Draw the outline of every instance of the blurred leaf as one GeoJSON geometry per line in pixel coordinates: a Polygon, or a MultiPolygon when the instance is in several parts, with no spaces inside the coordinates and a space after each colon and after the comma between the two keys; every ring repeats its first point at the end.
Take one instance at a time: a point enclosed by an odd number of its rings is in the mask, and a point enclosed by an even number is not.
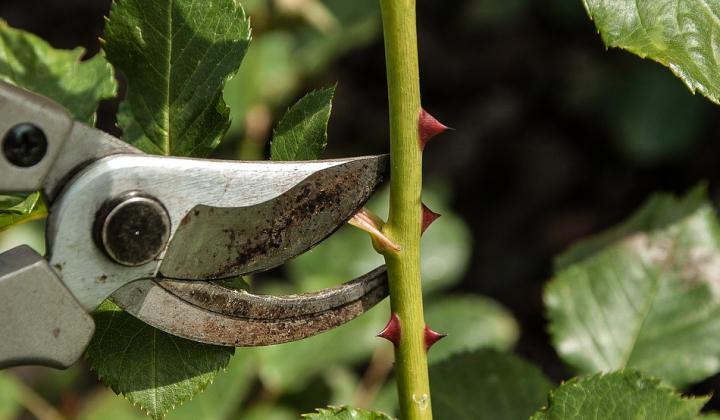
{"type": "Polygon", "coordinates": [[[513,347],[519,337],[519,328],[511,313],[497,302],[484,297],[472,295],[458,295],[454,296],[445,296],[429,302],[425,307],[426,323],[435,331],[449,335],[434,345],[428,355],[429,364],[433,364],[446,359],[456,353],[484,348],[490,348],[500,350],[508,350],[513,347]]]}
{"type": "Polygon", "coordinates": [[[274,108],[284,105],[299,87],[301,71],[297,62],[293,60],[294,40],[290,34],[280,31],[274,31],[260,35],[254,40],[239,71],[226,85],[224,92],[224,97],[231,109],[231,132],[236,133],[243,129],[248,111],[254,106],[261,104],[274,108]]]}
{"type": "Polygon", "coordinates": [[[707,203],[707,192],[705,184],[701,184],[687,193],[684,197],[678,198],[672,194],[660,193],[651,196],[641,207],[626,220],[617,226],[606,231],[572,245],[567,251],[556,257],[554,267],[556,271],[562,270],[573,264],[577,263],[601,251],[626,237],[635,233],[649,231],[669,226],[691,215],[707,203]]]}
{"type": "Polygon", "coordinates": [[[48,43],[33,34],[10,27],[4,20],[0,19],[0,79],[52,99],[66,108],[75,119],[91,124],[95,122],[95,113],[100,100],[115,97],[117,88],[112,67],[101,53],[88,60],[80,61],[85,52],[84,48],[76,48],[72,50],[61,50],[52,48],[48,43]]]}
{"type": "Polygon", "coordinates": [[[212,382],[217,373],[227,365],[235,349],[227,347],[213,346],[184,339],[159,331],[126,313],[109,301],[105,301],[95,312],[96,333],[86,352],[86,356],[101,380],[117,393],[122,393],[129,401],[138,406],[150,416],[156,419],[164,417],[169,410],[185,402],[204,389],[212,382]]]}
{"type": "Polygon", "coordinates": [[[123,72],[129,82],[125,101],[120,106],[117,123],[124,132],[123,139],[148,153],[167,155],[203,157],[208,155],[219,143],[229,125],[229,110],[223,99],[222,92],[225,83],[238,69],[250,40],[250,24],[240,4],[233,0],[217,0],[199,4],[191,0],[167,0],[148,3],[140,0],[126,0],[113,4],[106,27],[104,49],[110,62],[123,72]]]}
{"type": "Polygon", "coordinates": [[[572,418],[617,419],[689,420],[700,418],[700,410],[710,397],[683,397],[657,379],[644,376],[638,372],[631,370],[571,379],[550,393],[548,406],[532,416],[531,420],[562,420],[572,418]]]}
{"type": "Polygon", "coordinates": [[[346,407],[333,407],[317,409],[315,413],[305,414],[301,417],[316,420],[392,420],[391,417],[383,413],[366,411],[361,409],[352,408],[344,406],[346,407]]]}
{"type": "Polygon", "coordinates": [[[256,349],[259,359],[259,375],[265,387],[277,393],[299,391],[313,378],[333,366],[350,364],[368,359],[375,347],[380,344],[376,335],[385,323],[388,310],[387,302],[383,302],[361,316],[341,326],[327,332],[299,341],[256,349]]]}
{"type": "Polygon", "coordinates": [[[465,3],[463,12],[459,14],[463,21],[464,26],[475,31],[480,27],[487,30],[489,28],[496,28],[503,25],[508,25],[526,10],[530,3],[528,0],[472,0],[465,3]]]}
{"type": "Polygon", "coordinates": [[[0,232],[1,232],[15,225],[43,218],[47,216],[47,208],[41,197],[40,192],[35,192],[25,197],[19,196],[8,196],[0,195],[0,232]]]}
{"type": "Polygon", "coordinates": [[[720,371],[720,284],[717,279],[720,268],[720,227],[714,209],[702,196],[703,190],[697,188],[680,201],[664,195],[655,197],[628,221],[608,234],[588,242],[573,255],[586,257],[559,270],[546,289],[544,295],[554,345],[562,359],[583,373],[616,370],[631,367],[658,377],[679,387],[701,380],[720,371]],[[606,248],[598,251],[603,244],[606,248]]]}
{"type": "Polygon", "coordinates": [[[242,348],[236,350],[226,369],[215,377],[210,387],[187,403],[179,407],[166,417],[170,420],[194,419],[211,420],[222,420],[231,418],[233,414],[241,405],[250,392],[255,378],[257,360],[251,350],[242,348]]]}
{"type": "Polygon", "coordinates": [[[390,378],[381,388],[375,398],[375,400],[372,404],[372,407],[382,412],[388,413],[392,415],[396,414],[398,410],[398,397],[397,384],[394,378],[390,378]]]}
{"type": "Polygon", "coordinates": [[[225,98],[231,106],[232,120],[232,134],[239,134],[244,127],[248,110],[256,106],[268,106],[272,108],[285,105],[296,93],[301,86],[301,81],[318,75],[343,53],[367,45],[378,37],[380,33],[379,6],[375,0],[357,0],[350,2],[343,0],[324,0],[322,2],[333,16],[337,24],[326,33],[321,32],[306,23],[289,27],[285,25],[269,28],[257,35],[245,61],[237,76],[229,82],[225,92],[225,98]]]}
{"type": "Polygon", "coordinates": [[[244,420],[298,420],[298,414],[286,408],[276,405],[268,405],[262,404],[260,405],[255,405],[242,415],[239,419],[244,420]]]}
{"type": "Polygon", "coordinates": [[[129,404],[127,400],[114,394],[110,390],[103,389],[88,399],[77,417],[78,420],[147,420],[147,416],[136,407],[129,404]]]}
{"type": "Polygon", "coordinates": [[[548,391],[552,388],[552,384],[537,367],[515,356],[490,350],[481,350],[456,356],[430,367],[431,389],[433,413],[438,419],[474,419],[513,420],[527,418],[545,403],[548,391]]]}
{"type": "Polygon", "coordinates": [[[330,399],[327,405],[338,406],[348,404],[351,402],[359,384],[360,378],[351,370],[349,366],[335,366],[326,370],[323,375],[324,380],[330,389],[331,393],[330,399]]]}
{"type": "Polygon", "coordinates": [[[720,103],[720,74],[717,70],[716,40],[715,35],[720,29],[720,4],[708,0],[689,1],[663,0],[583,0],[589,16],[594,20],[606,46],[623,48],[638,55],[643,58],[647,57],[666,66],[689,87],[692,92],[698,91],[715,103],[720,103]]]}
{"type": "Polygon", "coordinates": [[[288,111],[279,123],[274,133],[271,145],[271,159],[276,161],[299,160],[314,160],[320,158],[327,144],[327,127],[332,107],[332,101],[335,91],[335,87],[318,90],[305,95],[292,107],[288,111]]]}
{"type": "Polygon", "coordinates": [[[8,373],[0,372],[0,419],[4,420],[16,418],[20,413],[22,409],[22,386],[19,384],[17,379],[8,373]]]}
{"type": "Polygon", "coordinates": [[[611,96],[614,100],[606,109],[612,116],[614,122],[608,125],[615,132],[616,142],[621,152],[635,164],[650,165],[677,161],[688,156],[701,139],[705,129],[706,118],[714,106],[702,98],[688,95],[686,89],[678,83],[671,74],[656,66],[642,66],[635,72],[624,77],[623,82],[611,96]]]}

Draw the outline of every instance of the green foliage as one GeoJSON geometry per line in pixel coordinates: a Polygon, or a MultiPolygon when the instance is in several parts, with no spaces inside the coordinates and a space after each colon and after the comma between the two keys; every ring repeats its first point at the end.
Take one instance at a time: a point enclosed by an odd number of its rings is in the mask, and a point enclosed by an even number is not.
{"type": "Polygon", "coordinates": [[[204,157],[208,155],[219,143],[229,125],[229,110],[223,99],[222,92],[225,83],[238,69],[250,40],[250,24],[240,4],[233,0],[221,0],[205,2],[192,0],[169,0],[146,2],[139,0],[123,0],[114,4],[106,27],[104,49],[109,61],[124,73],[128,81],[126,100],[121,104],[118,119],[125,140],[146,152],[167,155],[204,157]]]}
{"type": "Polygon", "coordinates": [[[312,92],[303,97],[292,107],[288,111],[280,121],[273,135],[273,139],[271,143],[271,159],[276,161],[293,160],[312,160],[320,158],[327,144],[327,127],[332,108],[332,101],[336,87],[331,87],[312,92]]]}
{"type": "Polygon", "coordinates": [[[550,393],[549,405],[531,417],[531,420],[557,420],[587,418],[602,419],[642,419],[665,420],[690,420],[699,418],[699,412],[710,397],[683,397],[671,388],[662,384],[660,380],[644,376],[637,371],[629,370],[572,379],[550,393]]]}
{"type": "Polygon", "coordinates": [[[544,295],[553,341],[561,357],[582,373],[616,370],[633,367],[680,387],[701,380],[718,372],[720,367],[720,305],[718,298],[717,272],[720,265],[720,227],[714,210],[703,196],[703,189],[696,189],[680,201],[664,194],[655,197],[627,222],[607,234],[580,245],[564,259],[565,263],[547,287],[544,295]]]}
{"type": "Polygon", "coordinates": [[[430,367],[430,372],[433,412],[438,419],[478,419],[511,420],[527,418],[544,404],[546,396],[552,385],[537,367],[512,355],[490,350],[482,350],[459,355],[430,367]]]}
{"type": "Polygon", "coordinates": [[[89,60],[80,61],[85,52],[83,48],[76,48],[72,50],[61,50],[52,48],[47,42],[30,33],[10,27],[4,20],[0,19],[0,79],[42,95],[49,97],[65,107],[75,119],[91,124],[95,122],[95,114],[98,104],[101,100],[115,97],[117,86],[113,73],[113,68],[100,53],[89,60]]]}
{"type": "Polygon", "coordinates": [[[8,419],[15,418],[21,412],[22,406],[22,385],[18,383],[18,380],[12,376],[3,372],[0,372],[0,419],[8,419]]]}
{"type": "Polygon", "coordinates": [[[331,407],[327,408],[316,409],[316,413],[305,414],[301,417],[308,419],[317,420],[392,420],[392,418],[384,413],[374,412],[347,407],[331,407]]]}
{"type": "Polygon", "coordinates": [[[39,192],[35,192],[25,197],[19,196],[10,196],[0,195],[0,232],[18,224],[27,222],[43,218],[47,215],[47,208],[43,201],[39,192]]]}
{"type": "MultiPolygon", "coordinates": [[[[231,107],[232,125],[230,131],[233,136],[240,135],[245,126],[250,110],[270,110],[285,107],[303,86],[303,81],[315,78],[343,53],[367,45],[379,36],[379,9],[376,0],[312,0],[324,8],[326,25],[319,27],[306,17],[288,16],[291,12],[272,5],[270,0],[253,0],[242,2],[257,28],[254,34],[253,45],[249,50],[242,67],[236,76],[228,82],[224,96],[231,107]]],[[[303,6],[299,12],[312,8],[303,6]]]]}
{"type": "Polygon", "coordinates": [[[715,34],[720,28],[720,6],[715,2],[706,0],[688,1],[666,0],[583,0],[588,13],[595,22],[606,46],[623,48],[644,58],[647,57],[666,66],[689,87],[692,92],[698,91],[715,103],[720,103],[720,74],[717,69],[717,59],[715,34]]]}
{"type": "MultiPolygon", "coordinates": [[[[124,139],[147,153],[205,157],[217,146],[229,126],[229,110],[222,97],[222,90],[227,79],[237,72],[250,40],[250,24],[241,6],[233,0],[221,0],[202,3],[190,0],[154,2],[150,4],[134,0],[123,0],[113,5],[105,32],[104,50],[110,62],[122,70],[128,82],[127,98],[121,105],[117,121],[124,132],[124,139]]],[[[211,383],[218,371],[226,366],[235,349],[198,343],[178,338],[142,323],[107,301],[96,313],[96,334],[87,351],[92,367],[106,384],[155,418],[162,417],[172,408],[188,400],[211,383]],[[120,359],[109,356],[122,351],[120,359]]]]}
{"type": "Polygon", "coordinates": [[[102,381],[117,393],[122,393],[129,401],[138,406],[150,416],[156,419],[164,417],[169,410],[191,398],[210,384],[217,373],[227,365],[235,348],[212,346],[180,338],[157,330],[127,314],[107,300],[95,312],[96,334],[88,348],[86,354],[94,369],[102,381]]]}
{"type": "MultiPolygon", "coordinates": [[[[0,80],[4,81],[51,98],[66,108],[75,119],[91,124],[94,123],[97,106],[101,100],[116,96],[116,83],[112,67],[100,53],[87,61],[81,61],[85,49],[63,50],[55,49],[42,39],[30,33],[10,27],[4,20],[0,19],[0,80]]],[[[42,218],[47,215],[47,209],[38,192],[25,197],[15,196],[0,196],[0,232],[14,225],[42,218]]]]}
{"type": "Polygon", "coordinates": [[[466,295],[444,296],[430,300],[426,306],[425,313],[426,322],[435,331],[448,335],[434,346],[428,354],[428,363],[433,364],[446,359],[457,353],[484,348],[490,348],[500,350],[508,350],[513,347],[519,337],[519,328],[514,318],[506,309],[496,302],[485,297],[467,294],[466,295]]]}

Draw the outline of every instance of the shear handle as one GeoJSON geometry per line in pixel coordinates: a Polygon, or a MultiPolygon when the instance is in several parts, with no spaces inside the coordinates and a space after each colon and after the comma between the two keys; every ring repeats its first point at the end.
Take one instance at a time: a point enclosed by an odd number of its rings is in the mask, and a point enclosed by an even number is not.
{"type": "Polygon", "coordinates": [[[12,249],[0,255],[0,309],[2,316],[0,326],[0,368],[22,365],[42,365],[57,368],[66,368],[73,364],[82,354],[93,334],[95,327],[92,317],[86,313],[63,284],[44,258],[27,246],[23,245],[12,249]]]}

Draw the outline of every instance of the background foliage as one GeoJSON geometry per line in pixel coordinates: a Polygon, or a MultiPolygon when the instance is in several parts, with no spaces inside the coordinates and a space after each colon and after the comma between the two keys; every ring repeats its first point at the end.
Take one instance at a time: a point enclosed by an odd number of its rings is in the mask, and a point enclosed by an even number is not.
{"type": "MultiPolygon", "coordinates": [[[[579,1],[461,0],[449,2],[419,1],[422,82],[425,107],[458,130],[426,153],[427,181],[425,202],[444,216],[428,230],[424,243],[424,277],[430,324],[437,330],[455,333],[433,349],[433,392],[444,413],[459,406],[435,387],[457,385],[446,379],[470,362],[491,379],[493,368],[533,378],[520,400],[512,383],[492,387],[498,397],[513,398],[513,404],[487,404],[482,398],[463,406],[472,418],[482,413],[493,418],[528,417],[544,404],[548,407],[534,418],[568,418],[556,409],[580,390],[598,396],[584,407],[617,403],[597,390],[612,385],[635,397],[639,411],[644,401],[664,399],[670,418],[694,418],[707,399],[684,400],[667,387],[632,371],[571,381],[544,398],[547,390],[575,373],[634,366],[622,339],[602,334],[602,317],[595,316],[602,340],[588,356],[604,354],[608,360],[590,361],[571,356],[581,339],[562,323],[569,308],[555,305],[565,283],[582,277],[590,286],[575,293],[606,289],[599,301],[611,303],[621,298],[606,267],[630,267],[621,243],[596,254],[592,241],[559,258],[553,273],[552,258],[578,239],[614,226],[630,215],[656,190],[684,193],[708,179],[710,202],[717,198],[719,130],[715,105],[692,95],[664,68],[617,50],[605,51],[579,1]],[[515,356],[486,349],[514,352],[542,367],[542,372],[515,356]],[[548,306],[552,335],[547,334],[542,297],[548,306]],[[552,277],[551,285],[542,293],[543,284],[552,277]]],[[[266,158],[270,131],[289,106],[307,90],[338,84],[329,131],[328,157],[384,152],[387,144],[385,80],[375,1],[323,0],[324,7],[293,9],[292,2],[257,0],[243,2],[253,19],[254,40],[239,75],[228,84],[225,95],[234,123],[214,157],[266,158]]],[[[328,404],[350,404],[394,412],[389,345],[372,337],[383,326],[387,309],[381,307],[341,329],[301,342],[267,348],[240,350],[205,393],[171,413],[170,418],[288,419],[328,404]]],[[[103,417],[131,418],[142,414],[101,386],[82,364],[64,372],[22,367],[0,377],[0,417],[15,418],[26,410],[87,419],[103,417]]],[[[253,280],[257,286],[269,291],[317,289],[364,272],[380,262],[362,233],[344,228],[332,240],[285,267],[253,280]]],[[[711,206],[697,192],[682,199],[658,197],[613,239],[626,238],[631,231],[654,241],[639,250],[656,250],[664,236],[688,238],[686,258],[716,254],[716,218],[711,206]]],[[[43,2],[43,14],[13,0],[0,4],[0,17],[63,48],[85,47],[94,54],[110,2],[43,2]]],[[[659,321],[675,319],[700,342],[708,363],[690,363],[698,369],[675,372],[649,371],[676,385],[705,381],[684,389],[701,396],[719,388],[713,324],[655,311],[659,321]]],[[[681,266],[667,272],[672,287],[690,276],[692,287],[680,290],[687,304],[711,313],[716,308],[711,282],[700,273],[686,273],[681,266]]],[[[41,224],[31,223],[13,229],[0,236],[3,249],[22,240],[42,249],[41,224]]],[[[116,103],[102,103],[97,124],[113,133],[116,103]]],[[[653,346],[666,333],[652,328],[644,334],[653,346]]],[[[659,297],[638,291],[651,304],[659,297]]],[[[711,398],[705,409],[720,406],[711,398]]]]}

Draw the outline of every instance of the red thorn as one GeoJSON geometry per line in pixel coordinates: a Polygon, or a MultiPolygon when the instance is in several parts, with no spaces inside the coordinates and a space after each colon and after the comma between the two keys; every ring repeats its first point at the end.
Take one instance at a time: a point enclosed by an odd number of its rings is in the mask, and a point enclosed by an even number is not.
{"type": "Polygon", "coordinates": [[[384,338],[392,342],[396,346],[398,346],[400,342],[401,332],[401,326],[399,317],[396,313],[392,313],[389,321],[384,329],[376,336],[384,338]]]}
{"type": "Polygon", "coordinates": [[[424,335],[425,345],[426,351],[430,349],[436,342],[447,336],[447,334],[438,333],[432,330],[426,325],[424,329],[424,335]]]}
{"type": "Polygon", "coordinates": [[[421,203],[422,209],[422,222],[421,233],[424,233],[427,228],[436,220],[442,215],[436,213],[431,210],[423,203],[421,203]]]}
{"type": "Polygon", "coordinates": [[[440,122],[425,110],[421,109],[419,120],[419,137],[421,149],[423,150],[428,141],[437,135],[446,131],[450,128],[440,122]]]}

